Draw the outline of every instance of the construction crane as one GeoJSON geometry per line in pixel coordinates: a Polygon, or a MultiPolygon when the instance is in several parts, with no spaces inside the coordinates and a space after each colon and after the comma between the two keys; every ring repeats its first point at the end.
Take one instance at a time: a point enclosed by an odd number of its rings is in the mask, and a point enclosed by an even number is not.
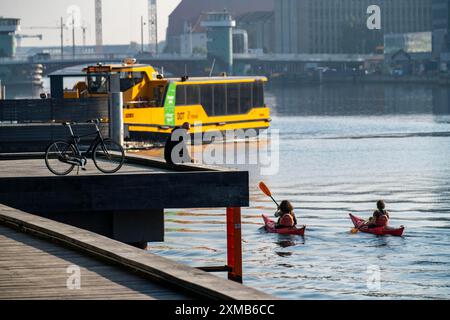
{"type": "MultiPolygon", "coordinates": [[[[158,43],[157,10],[157,0],[148,0],[148,15],[149,37],[149,48],[151,52],[158,53],[158,43]]],[[[96,45],[96,53],[102,53],[103,39],[102,16],[102,0],[95,0],[95,23],[96,45]]],[[[22,29],[60,29],[61,33],[61,55],[63,55],[63,30],[68,28],[63,24],[63,20],[61,17],[61,23],[59,27],[50,27],[46,26],[38,27],[26,27],[22,29]]],[[[83,32],[83,44],[86,45],[86,31],[87,27],[85,26],[81,28],[83,32]]]]}
{"type": "Polygon", "coordinates": [[[103,42],[102,21],[102,0],[95,0],[95,21],[96,41],[96,52],[101,54],[102,50],[103,42]]]}
{"type": "Polygon", "coordinates": [[[148,0],[148,18],[149,40],[149,51],[153,53],[158,54],[158,43],[157,12],[157,0],[148,0]]]}
{"type": "Polygon", "coordinates": [[[15,37],[17,41],[17,47],[21,47],[22,41],[22,39],[29,38],[36,38],[40,40],[44,39],[42,34],[30,35],[19,34],[15,34],[15,37]]]}
{"type": "Polygon", "coordinates": [[[83,47],[87,46],[86,45],[86,32],[88,28],[86,25],[82,25],[84,26],[81,26],[82,31],[83,47]]]}
{"type": "Polygon", "coordinates": [[[60,37],[61,45],[60,43],[61,49],[61,57],[63,57],[64,53],[64,29],[66,29],[69,27],[68,26],[64,24],[63,18],[61,16],[59,26],[35,26],[25,27],[21,27],[21,29],[26,30],[24,29],[35,30],[60,30],[60,37]]]}

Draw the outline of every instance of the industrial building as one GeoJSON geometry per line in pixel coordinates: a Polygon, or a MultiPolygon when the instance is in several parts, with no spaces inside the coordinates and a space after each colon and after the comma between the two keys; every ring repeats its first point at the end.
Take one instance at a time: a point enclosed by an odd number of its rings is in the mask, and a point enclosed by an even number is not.
{"type": "Polygon", "coordinates": [[[449,52],[450,48],[450,40],[449,36],[450,32],[450,0],[432,0],[432,21],[433,43],[433,56],[437,58],[443,53],[449,52]]]}
{"type": "Polygon", "coordinates": [[[225,11],[221,12],[212,12],[208,14],[206,20],[202,21],[201,26],[207,29],[207,37],[208,39],[207,44],[208,60],[216,61],[221,70],[225,70],[230,75],[233,71],[233,29],[236,25],[236,21],[232,17],[230,13],[225,11]]]}
{"type": "Polygon", "coordinates": [[[15,57],[16,38],[16,34],[20,29],[20,19],[12,18],[6,18],[0,17],[0,57],[15,57]]]}
{"type": "MultiPolygon", "coordinates": [[[[275,42],[274,15],[273,11],[258,11],[245,13],[236,17],[236,26],[232,29],[233,45],[233,53],[273,53],[275,50],[275,42]]],[[[196,21],[192,23],[185,22],[183,33],[174,38],[178,48],[176,53],[184,55],[205,55],[207,52],[207,30],[202,24],[212,12],[206,12],[200,14],[196,21]]]]}
{"type": "Polygon", "coordinates": [[[275,4],[275,19],[276,53],[337,53],[368,53],[375,52],[377,47],[382,46],[384,34],[395,33],[406,33],[430,31],[432,27],[431,0],[425,0],[321,0],[278,0],[275,4]],[[368,17],[367,8],[371,5],[379,5],[381,9],[381,30],[367,30],[366,21],[368,17]]]}
{"type": "Polygon", "coordinates": [[[274,15],[274,11],[257,11],[253,12],[248,12],[236,17],[237,28],[246,31],[248,36],[248,46],[250,50],[255,51],[259,50],[263,53],[271,53],[275,52],[275,36],[274,15]]]}
{"type": "MultiPolygon", "coordinates": [[[[273,12],[275,0],[248,0],[244,1],[240,0],[183,0],[169,16],[169,22],[167,30],[167,44],[164,52],[173,53],[186,53],[192,44],[191,49],[196,52],[195,47],[200,48],[206,44],[204,36],[206,30],[201,28],[200,24],[206,17],[205,13],[212,12],[218,12],[226,10],[235,20],[246,13],[255,12],[265,12],[269,14],[273,12]]],[[[249,42],[262,45],[264,41],[255,40],[254,32],[241,27],[238,21],[238,29],[247,30],[249,42]]],[[[253,30],[256,28],[248,21],[248,16],[245,23],[243,23],[253,30]]],[[[273,33],[267,32],[265,37],[273,37],[273,33]]],[[[265,42],[269,44],[271,40],[267,39],[266,38],[265,42]]],[[[242,33],[238,33],[238,36],[242,35],[242,33]]],[[[257,49],[250,46],[251,49],[257,49]]]]}

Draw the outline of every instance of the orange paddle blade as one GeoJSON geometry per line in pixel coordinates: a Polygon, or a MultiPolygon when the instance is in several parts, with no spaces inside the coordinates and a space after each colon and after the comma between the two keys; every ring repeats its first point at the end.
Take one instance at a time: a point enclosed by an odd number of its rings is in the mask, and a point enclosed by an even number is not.
{"type": "Polygon", "coordinates": [[[262,192],[268,196],[271,196],[271,192],[269,188],[266,186],[264,182],[260,182],[259,184],[259,188],[260,188],[262,192]]]}

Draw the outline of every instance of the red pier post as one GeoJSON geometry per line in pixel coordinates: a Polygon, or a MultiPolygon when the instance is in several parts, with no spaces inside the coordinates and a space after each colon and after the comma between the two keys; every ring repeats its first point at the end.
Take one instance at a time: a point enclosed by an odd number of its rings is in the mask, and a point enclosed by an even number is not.
{"type": "Polygon", "coordinates": [[[241,225],[241,210],[240,206],[235,208],[227,208],[227,265],[230,270],[228,273],[228,279],[238,282],[242,283],[242,248],[241,225]]]}

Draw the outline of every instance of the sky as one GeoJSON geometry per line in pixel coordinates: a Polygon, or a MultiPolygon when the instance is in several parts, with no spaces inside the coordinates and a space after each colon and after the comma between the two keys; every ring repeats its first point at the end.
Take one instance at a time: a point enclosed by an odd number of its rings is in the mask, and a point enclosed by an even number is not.
{"type": "MultiPolygon", "coordinates": [[[[94,0],[0,0],[0,17],[21,18],[22,34],[43,34],[43,40],[33,39],[22,39],[22,46],[60,46],[60,32],[56,29],[25,29],[25,27],[57,27],[62,16],[65,22],[74,9],[80,13],[80,25],[86,27],[86,45],[95,45],[95,21],[94,0]]],[[[145,16],[143,21],[147,21],[147,0],[103,0],[103,44],[128,44],[132,41],[141,43],[141,16],[145,16]]],[[[168,21],[169,15],[181,0],[157,0],[158,10],[158,41],[164,40],[168,21]]],[[[72,45],[72,34],[66,30],[64,40],[65,45],[72,45]]],[[[81,28],[76,28],[76,43],[82,44],[82,33],[81,28]]],[[[148,29],[144,26],[144,42],[148,43],[148,29]]]]}

